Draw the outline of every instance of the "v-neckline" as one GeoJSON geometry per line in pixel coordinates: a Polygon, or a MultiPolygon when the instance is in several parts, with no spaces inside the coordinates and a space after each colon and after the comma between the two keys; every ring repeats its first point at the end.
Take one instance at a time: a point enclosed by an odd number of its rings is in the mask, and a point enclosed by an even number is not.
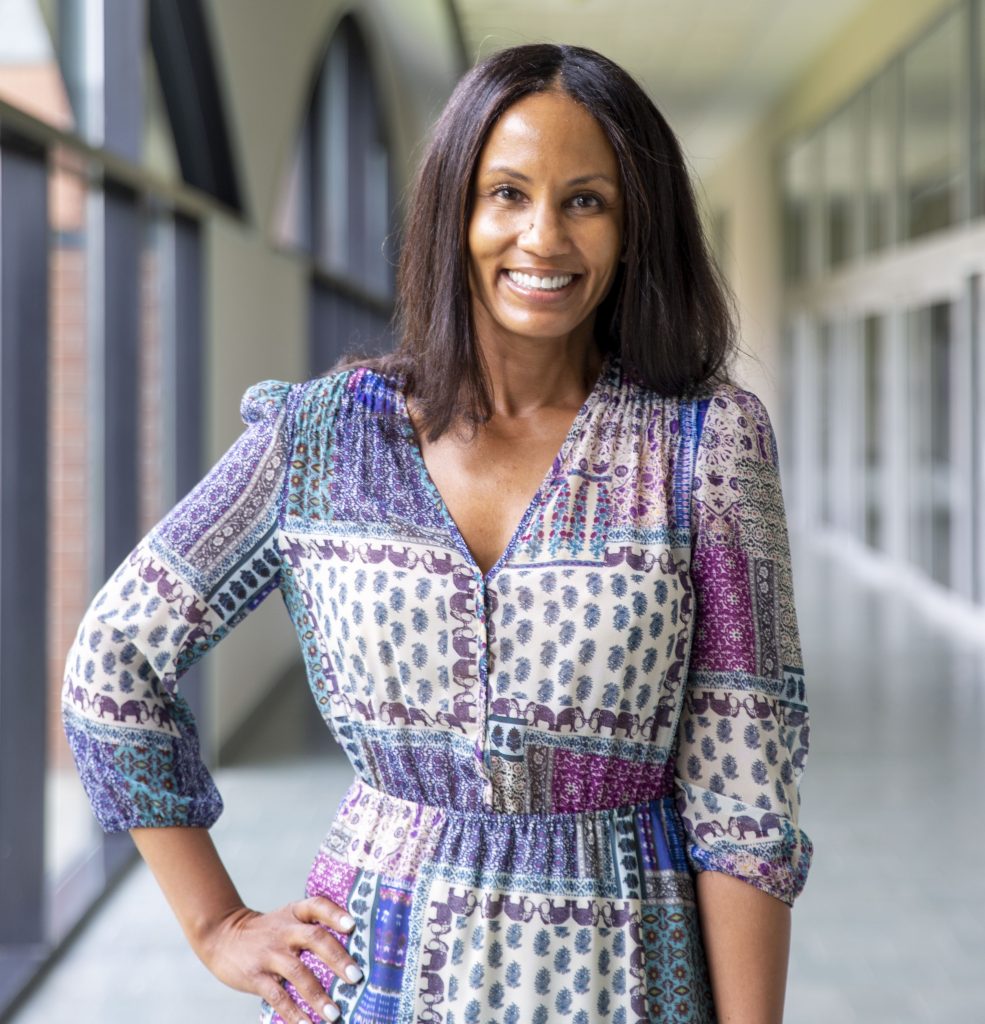
{"type": "Polygon", "coordinates": [[[425,462],[417,433],[409,414],[402,379],[395,389],[398,418],[416,463],[421,482],[429,492],[460,552],[485,585],[507,564],[520,538],[543,502],[546,493],[557,474],[567,461],[572,447],[580,434],[584,420],[613,371],[614,361],[611,353],[603,353],[601,366],[595,381],[584,401],[577,411],[556,454],[520,518],[506,546],[487,572],[483,572],[435,482],[425,462]]]}

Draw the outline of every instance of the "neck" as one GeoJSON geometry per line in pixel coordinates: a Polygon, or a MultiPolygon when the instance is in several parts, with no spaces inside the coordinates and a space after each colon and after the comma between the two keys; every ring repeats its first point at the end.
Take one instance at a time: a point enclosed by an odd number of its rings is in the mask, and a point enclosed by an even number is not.
{"type": "Polygon", "coordinates": [[[479,344],[485,364],[496,417],[522,417],[544,407],[579,407],[595,383],[601,368],[603,357],[590,333],[581,339],[570,338],[561,342],[540,344],[524,339],[522,344],[484,344],[480,337],[479,344]]]}

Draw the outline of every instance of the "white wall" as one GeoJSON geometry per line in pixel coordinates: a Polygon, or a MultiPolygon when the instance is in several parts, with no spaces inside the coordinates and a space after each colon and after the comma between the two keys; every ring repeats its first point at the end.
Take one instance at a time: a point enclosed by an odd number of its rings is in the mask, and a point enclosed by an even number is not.
{"type": "MultiPolygon", "coordinates": [[[[250,384],[271,377],[295,382],[307,378],[307,263],[274,247],[272,227],[280,189],[308,103],[308,94],[336,23],[349,10],[359,18],[378,74],[381,102],[394,146],[395,178],[401,192],[410,176],[419,144],[454,84],[458,71],[451,27],[442,0],[372,0],[350,5],[334,0],[211,0],[209,9],[234,155],[240,172],[246,215],[243,221],[223,216],[208,220],[204,236],[206,294],[206,461],[211,466],[243,428],[238,413],[241,394],[250,384]]],[[[221,743],[242,723],[275,681],[299,659],[298,642],[279,595],[273,595],[205,659],[213,680],[213,739],[221,743]]]]}

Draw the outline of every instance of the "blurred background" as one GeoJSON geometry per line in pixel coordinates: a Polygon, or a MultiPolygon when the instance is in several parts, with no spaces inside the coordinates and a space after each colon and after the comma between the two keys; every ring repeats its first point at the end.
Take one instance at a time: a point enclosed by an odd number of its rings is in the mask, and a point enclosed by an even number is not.
{"type": "MultiPolygon", "coordinates": [[[[263,378],[302,380],[322,372],[350,347],[387,347],[403,196],[431,122],[465,68],[503,45],[540,40],[589,44],[624,65],[642,82],[683,142],[716,255],[740,302],[745,353],[736,375],[765,401],[778,434],[813,728],[800,820],[816,845],[814,868],[796,907],[786,1018],[790,1023],[985,1021],[985,744],[985,0],[504,0],[0,0],[0,1020],[29,1024],[63,1016],[80,1021],[255,1020],[257,1000],[223,989],[192,956],[126,837],[103,837],[90,814],[62,735],[57,703],[65,657],[90,598],[141,535],[192,486],[238,434],[241,392],[263,378]]],[[[247,902],[266,907],[294,899],[350,776],[308,699],[295,636],[279,601],[268,601],[183,681],[228,808],[213,833],[247,902]]]]}

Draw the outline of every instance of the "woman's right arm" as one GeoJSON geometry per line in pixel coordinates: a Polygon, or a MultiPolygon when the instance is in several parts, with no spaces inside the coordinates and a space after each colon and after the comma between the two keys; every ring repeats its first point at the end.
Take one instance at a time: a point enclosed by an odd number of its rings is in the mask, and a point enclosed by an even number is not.
{"type": "Polygon", "coordinates": [[[350,964],[361,978],[361,972],[343,947],[323,926],[346,934],[355,923],[336,903],[321,897],[307,898],[263,915],[245,907],[215,848],[207,829],[177,826],[160,828],[133,828],[129,832],[161,888],[195,953],[215,976],[232,988],[261,996],[289,1024],[307,1021],[280,980],[290,983],[299,998],[327,1021],[339,1020],[339,1012],[313,973],[298,955],[306,949],[342,978],[358,981],[356,974],[346,974],[350,964]]]}
{"type": "Polygon", "coordinates": [[[289,1024],[317,1015],[331,1021],[324,990],[309,970],[315,956],[333,971],[351,962],[341,944],[345,930],[338,927],[344,911],[327,900],[306,899],[266,915],[245,908],[207,834],[222,809],[221,799],[200,753],[196,723],[178,688],[181,677],[283,582],[285,571],[277,539],[289,476],[302,390],[285,382],[267,381],[248,389],[240,409],[247,429],[194,489],[137,544],[89,605],[67,658],[61,706],[67,737],[96,816],[106,832],[129,831],[164,891],[196,953],[220,979],[237,988],[264,996],[289,1024]]]}

